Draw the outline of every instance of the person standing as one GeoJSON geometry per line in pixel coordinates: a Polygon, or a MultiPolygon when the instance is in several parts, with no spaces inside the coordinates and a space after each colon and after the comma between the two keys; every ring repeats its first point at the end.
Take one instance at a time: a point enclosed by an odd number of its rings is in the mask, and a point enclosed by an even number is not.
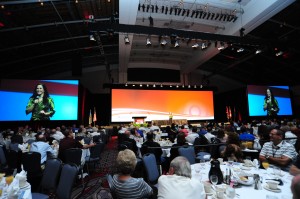
{"type": "Polygon", "coordinates": [[[264,101],[263,110],[266,111],[267,109],[267,116],[277,116],[277,115],[279,111],[279,106],[278,102],[275,98],[271,90],[271,89],[268,88],[266,91],[266,95],[264,99],[264,101]]]}
{"type": "Polygon", "coordinates": [[[32,112],[31,120],[33,121],[48,120],[55,114],[54,103],[53,99],[50,97],[47,88],[45,84],[40,83],[38,84],[37,84],[33,92],[33,94],[29,99],[29,101],[26,107],[26,115],[27,115],[32,112]]]}

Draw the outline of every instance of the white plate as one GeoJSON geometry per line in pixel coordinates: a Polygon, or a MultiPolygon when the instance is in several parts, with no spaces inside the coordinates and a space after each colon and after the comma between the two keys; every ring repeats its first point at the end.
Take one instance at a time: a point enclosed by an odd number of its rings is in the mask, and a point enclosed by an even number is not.
{"type": "Polygon", "coordinates": [[[207,193],[205,194],[210,196],[214,194],[214,192],[208,192],[210,193],[205,192],[207,193]]]}
{"type": "Polygon", "coordinates": [[[238,184],[239,183],[243,185],[252,185],[254,183],[254,179],[252,177],[248,177],[248,180],[246,181],[238,180],[238,184]]]}
{"type": "Polygon", "coordinates": [[[251,170],[252,168],[253,167],[248,167],[242,166],[241,169],[244,170],[251,170]]]}
{"type": "Polygon", "coordinates": [[[266,184],[262,187],[265,189],[269,191],[275,192],[276,193],[280,193],[281,191],[282,190],[278,188],[276,189],[270,189],[268,185],[269,184],[266,184]]]}
{"type": "Polygon", "coordinates": [[[18,188],[22,189],[26,188],[31,185],[27,182],[26,183],[24,186],[18,188]]]}
{"type": "Polygon", "coordinates": [[[242,166],[247,167],[253,167],[255,166],[251,165],[242,164],[242,166]]]}

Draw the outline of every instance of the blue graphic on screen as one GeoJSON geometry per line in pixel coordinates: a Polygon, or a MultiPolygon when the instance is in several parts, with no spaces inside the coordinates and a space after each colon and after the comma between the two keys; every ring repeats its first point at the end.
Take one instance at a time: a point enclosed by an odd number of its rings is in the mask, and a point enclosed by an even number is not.
{"type": "MultiPolygon", "coordinates": [[[[249,113],[250,116],[266,116],[267,114],[267,112],[263,110],[263,105],[265,96],[260,95],[248,94],[249,113]]],[[[290,98],[280,97],[276,97],[276,99],[278,102],[278,104],[280,109],[278,113],[278,115],[292,115],[291,99],[290,98]]]]}
{"type": "MultiPolygon", "coordinates": [[[[1,108],[0,121],[15,121],[30,120],[31,114],[26,115],[25,111],[28,101],[32,94],[32,93],[9,92],[0,91],[0,99],[6,99],[1,101],[1,108]]],[[[78,97],[76,96],[51,95],[55,104],[55,114],[49,120],[77,120],[78,104],[78,97]]]]}

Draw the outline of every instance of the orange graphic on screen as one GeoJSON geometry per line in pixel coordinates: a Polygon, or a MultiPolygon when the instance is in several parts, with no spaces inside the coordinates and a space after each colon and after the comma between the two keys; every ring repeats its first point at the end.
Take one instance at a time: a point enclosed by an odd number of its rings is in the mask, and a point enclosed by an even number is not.
{"type": "Polygon", "coordinates": [[[131,121],[132,117],[143,116],[147,116],[146,120],[160,120],[169,119],[169,114],[172,113],[174,119],[200,120],[203,119],[214,119],[213,95],[213,91],[178,91],[156,90],[141,90],[119,89],[112,89],[112,122],[117,121],[131,121]]]}

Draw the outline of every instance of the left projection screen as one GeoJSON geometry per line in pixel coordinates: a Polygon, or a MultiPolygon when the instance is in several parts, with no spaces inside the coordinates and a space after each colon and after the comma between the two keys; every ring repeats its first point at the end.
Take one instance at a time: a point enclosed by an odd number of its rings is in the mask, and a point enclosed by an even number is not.
{"type": "Polygon", "coordinates": [[[52,99],[54,103],[55,114],[49,120],[78,120],[78,88],[79,80],[24,80],[2,79],[0,83],[0,108],[1,112],[0,117],[0,121],[28,121],[32,118],[32,113],[26,114],[26,107],[28,104],[30,98],[33,94],[37,84],[42,84],[46,85],[49,95],[52,99]]]}
{"type": "Polygon", "coordinates": [[[150,90],[116,89],[111,89],[112,113],[111,122],[129,122],[133,121],[133,117],[137,117],[141,116],[146,117],[144,121],[161,120],[168,120],[171,113],[174,120],[175,119],[200,120],[210,120],[214,119],[214,114],[213,91],[196,91],[174,90],[150,90]]]}

